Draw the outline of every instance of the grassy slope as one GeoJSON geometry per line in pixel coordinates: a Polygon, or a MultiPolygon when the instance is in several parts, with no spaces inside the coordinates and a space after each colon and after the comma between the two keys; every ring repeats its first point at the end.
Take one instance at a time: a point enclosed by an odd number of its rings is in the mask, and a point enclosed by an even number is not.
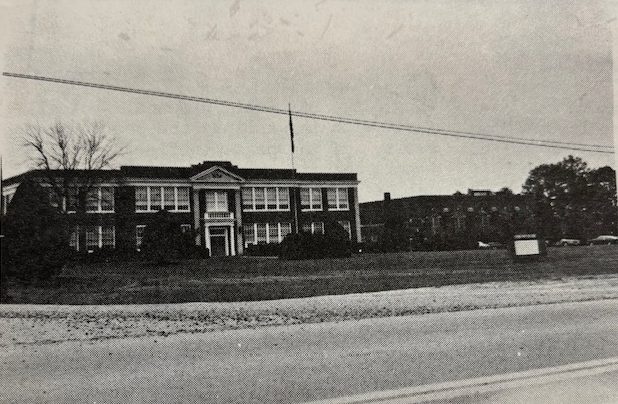
{"type": "Polygon", "coordinates": [[[80,265],[66,269],[61,284],[53,288],[21,289],[13,288],[9,291],[17,303],[97,304],[154,303],[202,301],[245,301],[353,293],[479,282],[518,280],[555,279],[565,276],[618,273],[618,247],[614,246],[551,248],[548,255],[542,262],[519,264],[512,263],[505,250],[489,251],[422,252],[392,254],[368,254],[355,256],[349,259],[333,259],[302,261],[285,261],[269,258],[239,257],[181,262],[175,265],[157,266],[139,263],[80,265]]]}

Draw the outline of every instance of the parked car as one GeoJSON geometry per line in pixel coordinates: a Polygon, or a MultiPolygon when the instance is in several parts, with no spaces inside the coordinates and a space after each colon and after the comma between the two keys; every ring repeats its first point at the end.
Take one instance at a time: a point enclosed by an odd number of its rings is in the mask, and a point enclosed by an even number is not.
{"type": "Polygon", "coordinates": [[[578,246],[582,245],[582,241],[578,239],[574,239],[564,238],[562,239],[561,239],[554,244],[557,246],[578,246]]]}
{"type": "Polygon", "coordinates": [[[504,244],[503,244],[499,242],[487,242],[487,243],[480,241],[478,241],[478,248],[481,249],[498,249],[505,248],[504,244]]]}
{"type": "Polygon", "coordinates": [[[608,244],[618,244],[618,236],[608,235],[601,235],[597,237],[592,239],[588,241],[590,245],[608,244]]]}

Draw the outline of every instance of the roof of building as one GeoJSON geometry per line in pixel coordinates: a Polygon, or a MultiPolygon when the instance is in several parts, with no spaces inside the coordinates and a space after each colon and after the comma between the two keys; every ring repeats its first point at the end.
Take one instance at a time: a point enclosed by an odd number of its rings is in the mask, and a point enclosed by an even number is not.
{"type": "MultiPolygon", "coordinates": [[[[127,178],[137,178],[176,179],[187,179],[204,171],[216,166],[224,169],[242,178],[249,180],[283,180],[320,181],[357,181],[357,173],[300,173],[293,169],[240,168],[228,161],[206,161],[187,167],[145,166],[132,166],[134,165],[123,166],[118,170],[96,170],[97,174],[104,178],[115,178],[119,176],[127,178]]],[[[43,170],[32,170],[3,180],[3,185],[9,185],[20,182],[31,176],[35,176],[44,172],[43,170]]]]}
{"type": "Polygon", "coordinates": [[[528,205],[532,202],[533,196],[522,194],[512,194],[492,193],[488,195],[477,195],[457,193],[452,195],[423,195],[386,200],[382,200],[360,203],[361,222],[364,224],[383,222],[385,211],[394,209],[404,214],[409,215],[429,214],[431,212],[441,212],[445,208],[451,210],[461,209],[465,210],[470,207],[477,208],[485,208],[489,209],[493,206],[507,206],[516,204],[524,206],[528,205]]]}
{"type": "MultiPolygon", "coordinates": [[[[33,178],[42,177],[46,175],[46,170],[34,169],[2,180],[2,186],[8,186],[20,183],[27,179],[33,178]]],[[[78,174],[83,174],[87,172],[91,174],[96,174],[97,177],[102,180],[106,180],[117,179],[121,173],[121,170],[107,169],[102,170],[72,170],[78,174]]],[[[51,172],[55,172],[60,173],[64,170],[50,170],[51,172]]]]}

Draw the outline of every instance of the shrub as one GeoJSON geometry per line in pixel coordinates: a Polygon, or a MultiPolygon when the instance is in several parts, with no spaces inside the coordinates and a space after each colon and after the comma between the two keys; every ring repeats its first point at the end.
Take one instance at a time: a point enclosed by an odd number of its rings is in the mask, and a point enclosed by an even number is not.
{"type": "Polygon", "coordinates": [[[180,226],[169,212],[164,210],[158,212],[154,215],[153,220],[145,227],[143,240],[141,248],[141,256],[150,261],[160,264],[164,264],[180,260],[182,258],[201,257],[205,254],[207,254],[207,250],[195,246],[195,232],[191,231],[182,232],[180,226]]]}
{"type": "Polygon", "coordinates": [[[379,241],[382,252],[390,252],[409,251],[409,238],[405,218],[399,213],[390,212],[385,221],[384,228],[379,241]]]}
{"type": "Polygon", "coordinates": [[[5,236],[3,241],[2,270],[7,271],[5,275],[25,283],[35,283],[48,280],[58,275],[61,271],[70,254],[68,243],[68,233],[64,222],[61,213],[49,205],[49,195],[40,185],[32,181],[25,181],[18,187],[12,202],[8,208],[3,230],[5,236]]]}
{"type": "Polygon", "coordinates": [[[325,234],[312,234],[304,232],[287,235],[281,244],[279,258],[293,260],[346,257],[351,256],[351,244],[349,240],[348,233],[337,223],[327,223],[325,226],[325,234]]]}

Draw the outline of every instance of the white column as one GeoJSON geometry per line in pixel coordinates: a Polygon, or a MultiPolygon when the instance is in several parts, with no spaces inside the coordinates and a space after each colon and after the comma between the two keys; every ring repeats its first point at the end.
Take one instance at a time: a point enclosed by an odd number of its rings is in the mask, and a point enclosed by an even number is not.
{"type": "MultiPolygon", "coordinates": [[[[200,222],[199,201],[199,191],[200,190],[192,188],[193,199],[193,203],[194,223],[194,230],[198,230],[200,226],[200,222]]],[[[200,235],[196,231],[196,235],[195,242],[197,246],[201,245],[201,239],[200,235]]]]}
{"type": "Polygon", "coordinates": [[[235,193],[235,223],[232,227],[232,236],[236,243],[236,251],[238,255],[243,254],[243,236],[239,233],[239,229],[242,229],[242,210],[241,191],[239,188],[235,193]]]}
{"type": "Polygon", "coordinates": [[[211,247],[210,242],[209,225],[206,221],[205,223],[203,232],[205,240],[205,247],[208,248],[209,252],[209,255],[212,255],[211,247]]]}
{"type": "Polygon", "coordinates": [[[360,243],[361,241],[361,231],[360,212],[359,207],[358,188],[354,187],[354,195],[355,217],[356,239],[356,241],[360,243]]]}
{"type": "Polygon", "coordinates": [[[229,227],[229,242],[228,242],[230,250],[229,253],[230,256],[236,255],[235,246],[235,240],[234,235],[235,225],[233,222],[229,227]]]}

